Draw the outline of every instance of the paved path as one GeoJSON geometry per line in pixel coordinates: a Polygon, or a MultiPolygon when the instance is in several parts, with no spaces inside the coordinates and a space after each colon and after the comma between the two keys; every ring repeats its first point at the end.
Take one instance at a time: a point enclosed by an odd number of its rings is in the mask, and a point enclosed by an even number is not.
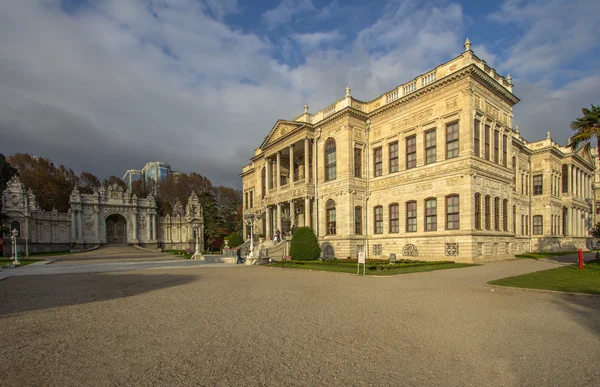
{"type": "Polygon", "coordinates": [[[512,260],[468,268],[386,277],[359,277],[347,274],[235,265],[225,268],[199,266],[179,269],[12,277],[0,282],[0,319],[4,327],[0,355],[0,378],[3,386],[42,385],[162,385],[177,386],[200,385],[278,385],[510,386],[600,386],[600,298],[492,288],[484,284],[493,279],[556,267],[558,263],[542,260],[512,260]]]}
{"type": "Polygon", "coordinates": [[[45,261],[13,269],[5,269],[0,272],[0,280],[13,276],[43,275],[62,274],[114,272],[160,268],[164,269],[171,268],[187,268],[200,266],[205,267],[214,267],[231,266],[231,264],[221,263],[206,263],[202,261],[184,259],[173,255],[157,252],[151,252],[134,248],[129,246],[110,246],[91,251],[67,255],[47,256],[45,261]]]}

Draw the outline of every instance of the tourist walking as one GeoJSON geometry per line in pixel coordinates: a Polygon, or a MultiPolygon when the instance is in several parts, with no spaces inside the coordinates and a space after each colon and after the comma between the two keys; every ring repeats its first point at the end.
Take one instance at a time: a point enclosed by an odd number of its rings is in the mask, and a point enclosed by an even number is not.
{"type": "Polygon", "coordinates": [[[237,251],[237,259],[236,264],[243,264],[244,262],[244,261],[241,255],[241,248],[238,248],[237,251]]]}

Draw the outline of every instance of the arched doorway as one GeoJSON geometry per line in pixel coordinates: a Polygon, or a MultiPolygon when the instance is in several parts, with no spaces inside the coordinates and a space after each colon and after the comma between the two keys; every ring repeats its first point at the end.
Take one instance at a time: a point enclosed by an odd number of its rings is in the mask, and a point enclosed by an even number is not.
{"type": "Polygon", "coordinates": [[[122,215],[116,214],[112,214],[106,218],[106,244],[123,244],[127,243],[126,232],[126,219],[122,215]]]}

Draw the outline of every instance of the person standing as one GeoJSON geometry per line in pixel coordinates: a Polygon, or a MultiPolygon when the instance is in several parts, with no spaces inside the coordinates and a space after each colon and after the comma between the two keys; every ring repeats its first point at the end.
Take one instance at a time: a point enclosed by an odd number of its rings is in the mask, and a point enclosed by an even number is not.
{"type": "Polygon", "coordinates": [[[238,248],[237,251],[237,259],[236,264],[243,264],[244,262],[241,256],[241,248],[238,248]]]}

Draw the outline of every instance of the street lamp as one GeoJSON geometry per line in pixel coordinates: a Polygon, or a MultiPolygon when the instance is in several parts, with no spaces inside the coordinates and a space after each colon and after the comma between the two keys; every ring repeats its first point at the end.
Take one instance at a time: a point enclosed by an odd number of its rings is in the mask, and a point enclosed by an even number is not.
{"type": "Polygon", "coordinates": [[[254,224],[260,221],[262,217],[261,213],[255,214],[251,212],[248,212],[244,214],[244,221],[246,225],[250,226],[250,252],[247,258],[254,258],[254,224]]]}
{"type": "Polygon", "coordinates": [[[19,233],[17,229],[13,229],[12,233],[11,238],[12,245],[14,249],[14,264],[16,265],[20,264],[19,260],[18,259],[18,255],[17,244],[16,244],[19,233]]]}
{"type": "Polygon", "coordinates": [[[195,233],[195,251],[194,255],[199,255],[199,251],[198,236],[198,224],[196,223],[193,224],[193,229],[195,233]]]}

